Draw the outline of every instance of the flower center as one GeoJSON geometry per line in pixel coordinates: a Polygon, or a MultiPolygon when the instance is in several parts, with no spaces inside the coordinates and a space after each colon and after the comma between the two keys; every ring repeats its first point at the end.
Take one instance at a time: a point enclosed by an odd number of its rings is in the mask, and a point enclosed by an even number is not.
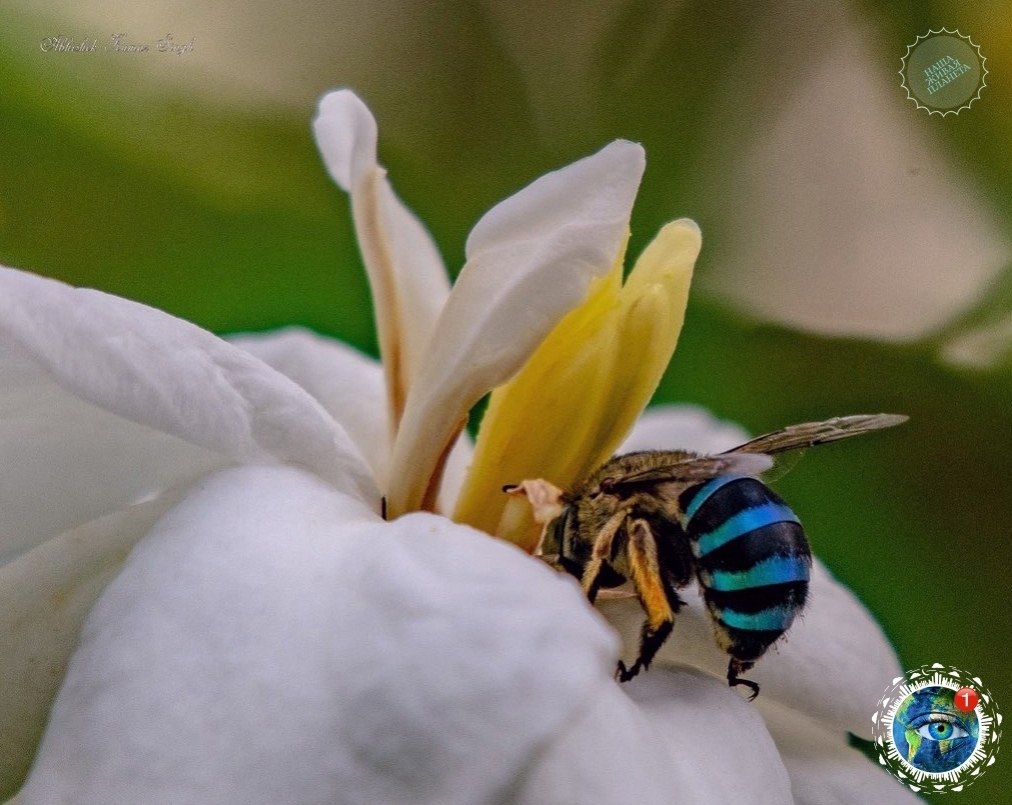
{"type": "Polygon", "coordinates": [[[452,518],[508,540],[533,553],[541,532],[524,500],[507,498],[501,488],[529,478],[544,477],[563,488],[571,488],[612,455],[655,391],[674,351],[683,322],[693,267],[702,243],[697,224],[685,219],[666,224],[641,255],[624,285],[621,281],[623,254],[606,276],[594,281],[583,304],[566,314],[512,380],[494,390],[479,431],[474,457],[452,518]]]}

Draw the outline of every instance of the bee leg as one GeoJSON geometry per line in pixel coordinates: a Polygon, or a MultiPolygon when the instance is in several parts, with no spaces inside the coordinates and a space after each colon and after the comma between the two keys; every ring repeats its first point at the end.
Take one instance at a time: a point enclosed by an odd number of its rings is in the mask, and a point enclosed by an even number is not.
{"type": "Polygon", "coordinates": [[[753,701],[757,696],[759,692],[759,685],[753,681],[740,678],[738,674],[748,671],[754,666],[754,662],[740,660],[736,658],[732,657],[729,662],[727,676],[729,686],[743,685],[747,687],[752,691],[748,701],[753,701]]]}
{"type": "Polygon", "coordinates": [[[591,557],[584,570],[581,581],[583,589],[591,603],[595,601],[600,585],[600,577],[604,563],[611,557],[615,536],[627,516],[627,511],[623,509],[615,513],[607,522],[595,538],[591,557]]]}
{"type": "Polygon", "coordinates": [[[632,579],[642,605],[647,615],[642,631],[639,655],[634,664],[628,668],[620,660],[616,673],[618,680],[623,683],[634,677],[642,670],[646,670],[659,649],[670,635],[674,623],[675,613],[682,602],[672,592],[670,596],[662,577],[658,560],[656,540],[647,522],[637,518],[630,523],[628,553],[632,579]]]}

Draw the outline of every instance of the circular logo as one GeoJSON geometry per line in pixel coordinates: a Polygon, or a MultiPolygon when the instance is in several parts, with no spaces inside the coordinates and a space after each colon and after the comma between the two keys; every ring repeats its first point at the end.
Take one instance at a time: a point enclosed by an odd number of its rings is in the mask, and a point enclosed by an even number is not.
{"type": "Polygon", "coordinates": [[[915,102],[918,108],[938,115],[956,114],[964,108],[969,108],[986,85],[987,68],[979,46],[973,43],[969,36],[943,28],[917,37],[914,43],[908,46],[901,68],[902,85],[907,92],[907,97],[915,102]]]}
{"type": "Polygon", "coordinates": [[[915,792],[941,793],[960,790],[978,778],[996,760],[1002,718],[993,699],[981,680],[955,668],[936,663],[909,671],[892,682],[873,716],[875,746],[880,763],[915,792]]]}

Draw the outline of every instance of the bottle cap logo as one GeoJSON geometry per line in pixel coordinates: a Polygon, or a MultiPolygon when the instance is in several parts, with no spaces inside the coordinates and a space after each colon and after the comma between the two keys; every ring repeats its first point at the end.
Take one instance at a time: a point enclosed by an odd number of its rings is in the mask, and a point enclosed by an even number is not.
{"type": "Polygon", "coordinates": [[[901,60],[901,84],[906,91],[908,99],[914,101],[918,108],[937,115],[957,114],[972,105],[980,96],[981,91],[986,85],[986,60],[979,47],[968,36],[943,28],[917,37],[901,60]]]}

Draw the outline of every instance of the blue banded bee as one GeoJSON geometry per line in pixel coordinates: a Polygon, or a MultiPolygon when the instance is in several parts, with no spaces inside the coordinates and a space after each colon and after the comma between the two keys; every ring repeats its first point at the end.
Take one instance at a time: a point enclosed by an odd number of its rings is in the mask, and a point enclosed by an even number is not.
{"type": "Polygon", "coordinates": [[[602,588],[614,588],[630,580],[646,615],[637,659],[630,667],[619,661],[615,677],[624,682],[646,669],[671,632],[677,611],[685,604],[676,592],[697,578],[720,648],[728,654],[727,683],[749,687],[753,700],[760,689],[755,682],[740,677],[788,630],[806,603],[811,560],[807,538],[796,515],[777,494],[755,477],[771,468],[774,455],[855,436],[903,423],[906,416],[880,414],[851,416],[791,426],[757,438],[723,453],[705,456],[685,451],[644,451],[613,457],[581,484],[565,492],[540,479],[504,488],[511,494],[525,494],[534,508],[535,519],[544,525],[540,554],[547,560],[578,578],[592,604],[602,588]]]}

